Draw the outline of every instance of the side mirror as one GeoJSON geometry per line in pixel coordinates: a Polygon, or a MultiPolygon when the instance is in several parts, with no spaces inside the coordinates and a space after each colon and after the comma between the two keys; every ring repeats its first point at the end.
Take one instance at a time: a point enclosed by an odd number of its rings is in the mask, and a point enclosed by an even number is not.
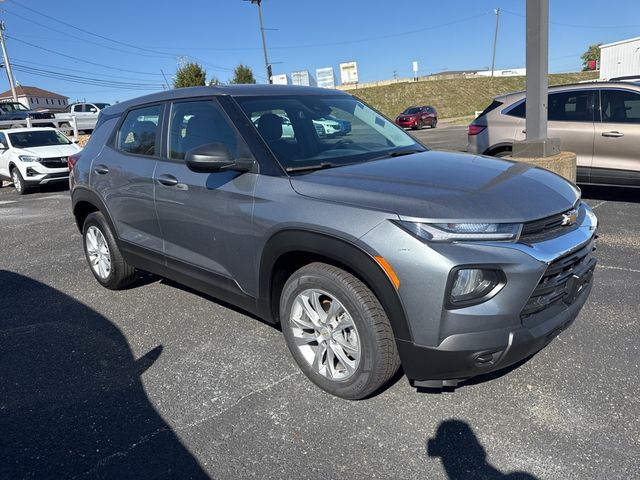
{"type": "Polygon", "coordinates": [[[188,168],[193,171],[199,173],[213,173],[225,170],[233,170],[243,172],[252,170],[256,162],[252,160],[232,160],[230,151],[227,146],[221,143],[212,143],[199,146],[186,152],[185,157],[185,162],[188,168]]]}
{"type": "Polygon", "coordinates": [[[8,146],[4,144],[0,143],[0,151],[4,151],[8,150],[8,146]]]}
{"type": "Polygon", "coordinates": [[[91,108],[90,111],[90,113],[96,113],[97,111],[97,109],[95,108],[91,108]]]}

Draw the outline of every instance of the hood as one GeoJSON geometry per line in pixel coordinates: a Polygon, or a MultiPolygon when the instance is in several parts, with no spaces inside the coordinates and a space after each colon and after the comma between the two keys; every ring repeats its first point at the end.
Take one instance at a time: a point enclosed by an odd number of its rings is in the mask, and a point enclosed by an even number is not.
{"type": "Polygon", "coordinates": [[[404,117],[414,118],[420,116],[418,115],[420,114],[416,113],[407,114],[402,113],[398,115],[397,118],[404,117]]]}
{"type": "Polygon", "coordinates": [[[18,149],[19,153],[36,156],[43,158],[59,157],[73,155],[82,149],[75,144],[68,145],[45,146],[18,149]]]}
{"type": "Polygon", "coordinates": [[[466,154],[431,151],[313,172],[290,177],[293,190],[302,195],[323,200],[342,203],[369,209],[392,212],[401,217],[454,221],[458,220],[520,222],[543,218],[570,209],[579,198],[579,190],[561,177],[546,170],[522,163],[466,154]]]}

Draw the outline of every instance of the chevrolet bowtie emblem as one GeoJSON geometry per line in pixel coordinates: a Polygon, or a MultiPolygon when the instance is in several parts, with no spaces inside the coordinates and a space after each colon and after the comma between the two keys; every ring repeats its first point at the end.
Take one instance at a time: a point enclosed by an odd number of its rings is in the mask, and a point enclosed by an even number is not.
{"type": "Polygon", "coordinates": [[[563,214],[562,219],[562,226],[570,226],[575,224],[577,220],[578,216],[578,212],[577,208],[567,212],[563,214]]]}

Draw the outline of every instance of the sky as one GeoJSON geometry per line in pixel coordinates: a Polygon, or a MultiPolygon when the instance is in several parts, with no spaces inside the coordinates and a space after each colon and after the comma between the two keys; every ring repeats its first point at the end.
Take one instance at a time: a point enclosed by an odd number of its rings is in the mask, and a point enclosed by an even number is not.
{"type": "MultiPolygon", "coordinates": [[[[207,72],[207,77],[226,82],[233,76],[233,70],[240,62],[251,67],[258,82],[266,84],[266,79],[257,6],[243,0],[120,0],[102,1],[0,0],[0,17],[5,23],[6,42],[16,81],[22,85],[35,86],[68,96],[73,101],[116,102],[160,90],[170,84],[180,62],[191,61],[200,63],[207,72]]],[[[315,69],[331,66],[338,77],[340,62],[357,61],[360,82],[412,77],[412,61],[418,61],[419,75],[449,70],[490,68],[497,7],[501,9],[495,69],[525,67],[525,0],[397,0],[393,1],[335,0],[261,0],[269,59],[275,74],[306,70],[315,76],[315,69]]],[[[580,56],[592,43],[608,43],[640,35],[640,2],[636,0],[550,0],[549,71],[555,73],[581,70],[580,56]]],[[[6,73],[0,71],[0,91],[9,89],[6,73]]]]}

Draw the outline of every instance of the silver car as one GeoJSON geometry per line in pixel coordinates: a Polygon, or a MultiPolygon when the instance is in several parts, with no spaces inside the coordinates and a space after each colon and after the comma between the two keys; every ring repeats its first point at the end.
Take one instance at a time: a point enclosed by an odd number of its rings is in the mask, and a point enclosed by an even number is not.
{"type": "MultiPolygon", "coordinates": [[[[595,82],[554,87],[549,89],[548,104],[548,137],[561,138],[561,149],[577,153],[577,183],[640,187],[640,83],[624,82],[595,82]]],[[[501,157],[510,155],[514,141],[525,140],[525,92],[518,92],[497,97],[468,128],[468,152],[501,157]]]]}
{"type": "MultiPolygon", "coordinates": [[[[73,213],[81,233],[90,270],[101,285],[112,290],[125,287],[135,279],[137,269],[153,272],[207,293],[281,326],[287,346],[303,372],[322,389],[344,398],[359,399],[375,393],[401,367],[415,386],[454,386],[468,378],[512,365],[540,350],[574,321],[589,295],[596,260],[593,255],[597,221],[588,205],[581,201],[579,189],[553,173],[524,164],[464,154],[429,151],[389,120],[349,94],[320,88],[274,85],[248,85],[176,89],[124,102],[104,110],[85,150],[70,158],[73,213]],[[330,114],[353,125],[348,138],[321,136],[313,125],[330,114]],[[291,121],[291,136],[284,135],[283,114],[291,121]]],[[[238,324],[237,336],[246,335],[238,324]]]]}

